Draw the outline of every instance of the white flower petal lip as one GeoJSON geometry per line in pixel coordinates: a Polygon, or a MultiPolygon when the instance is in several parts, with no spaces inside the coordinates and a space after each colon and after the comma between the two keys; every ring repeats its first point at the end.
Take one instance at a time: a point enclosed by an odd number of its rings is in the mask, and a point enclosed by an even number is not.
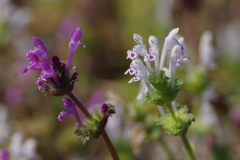
{"type": "Polygon", "coordinates": [[[132,51],[130,50],[128,50],[127,53],[127,55],[126,59],[130,58],[130,56],[132,51]]]}
{"type": "Polygon", "coordinates": [[[136,59],[137,57],[138,59],[138,54],[132,51],[133,50],[128,50],[127,53],[127,58],[126,59],[130,58],[132,60],[136,59]]]}
{"type": "Polygon", "coordinates": [[[178,34],[179,28],[174,28],[176,29],[171,30],[169,33],[168,37],[172,38],[176,36],[178,34]]]}

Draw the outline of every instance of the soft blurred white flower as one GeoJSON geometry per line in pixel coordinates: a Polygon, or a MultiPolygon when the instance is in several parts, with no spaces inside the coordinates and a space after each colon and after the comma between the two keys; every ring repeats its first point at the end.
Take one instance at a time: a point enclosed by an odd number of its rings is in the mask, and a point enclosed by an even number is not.
{"type": "Polygon", "coordinates": [[[40,160],[42,159],[40,155],[36,152],[37,142],[35,139],[31,138],[27,139],[24,141],[24,137],[22,133],[21,132],[17,132],[13,134],[9,148],[10,156],[12,159],[25,160],[40,160]]]}
{"type": "Polygon", "coordinates": [[[1,145],[4,141],[5,142],[9,135],[10,129],[8,122],[8,111],[6,106],[2,104],[0,104],[0,132],[1,130],[0,135],[0,143],[1,145]]]}
{"type": "Polygon", "coordinates": [[[201,36],[199,48],[200,62],[202,68],[205,72],[208,69],[213,70],[217,68],[217,66],[214,60],[216,56],[216,50],[212,44],[213,38],[213,36],[211,32],[209,31],[205,31],[201,36]]]}
{"type": "Polygon", "coordinates": [[[201,96],[201,104],[199,116],[199,121],[205,125],[211,127],[217,126],[219,124],[219,120],[217,116],[216,112],[212,105],[210,101],[212,99],[216,96],[216,94],[214,90],[214,87],[210,87],[204,91],[203,92],[201,96]]]}
{"type": "Polygon", "coordinates": [[[240,41],[240,29],[239,31],[240,25],[240,20],[238,19],[231,22],[219,27],[217,30],[217,39],[216,37],[218,47],[222,54],[223,53],[224,53],[231,57],[235,59],[240,59],[240,53],[239,55],[240,47],[239,43],[240,41]]]}

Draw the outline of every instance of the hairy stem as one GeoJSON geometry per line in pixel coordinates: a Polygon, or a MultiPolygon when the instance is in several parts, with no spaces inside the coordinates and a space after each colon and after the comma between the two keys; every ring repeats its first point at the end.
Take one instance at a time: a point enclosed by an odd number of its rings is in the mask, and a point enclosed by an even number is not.
{"type": "Polygon", "coordinates": [[[172,117],[177,124],[178,121],[176,117],[173,109],[171,105],[172,104],[168,104],[167,106],[169,110],[172,117]]]}
{"type": "MultiPolygon", "coordinates": [[[[192,160],[196,160],[196,159],[193,152],[191,147],[186,136],[187,135],[180,135],[181,139],[188,154],[190,159],[192,160]]],[[[172,117],[175,121],[177,124],[178,122],[178,121],[172,108],[171,104],[169,104],[167,105],[172,117]]]]}
{"type": "MultiPolygon", "coordinates": [[[[118,154],[117,153],[107,134],[104,130],[101,137],[103,138],[103,139],[111,155],[113,160],[119,160],[118,154]]],[[[91,120],[92,119],[94,118],[91,115],[83,105],[75,96],[75,95],[70,92],[69,94],[68,92],[68,95],[72,100],[79,108],[87,118],[91,120]]]]}

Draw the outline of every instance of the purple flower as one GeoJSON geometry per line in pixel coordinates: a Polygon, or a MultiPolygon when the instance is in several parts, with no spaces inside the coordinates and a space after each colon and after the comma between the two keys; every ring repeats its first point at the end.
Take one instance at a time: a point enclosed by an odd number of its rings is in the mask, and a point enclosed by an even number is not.
{"type": "Polygon", "coordinates": [[[41,39],[37,38],[38,37],[33,37],[32,40],[35,47],[33,51],[38,57],[43,59],[47,62],[50,63],[50,61],[47,51],[47,49],[44,45],[41,39]]]}
{"type": "Polygon", "coordinates": [[[69,47],[68,58],[66,62],[66,72],[68,75],[71,66],[73,55],[75,50],[77,49],[78,45],[81,45],[83,47],[87,47],[81,43],[80,44],[80,40],[82,36],[82,30],[79,28],[78,28],[74,30],[71,37],[71,41],[69,43],[69,47]]]}
{"type": "Polygon", "coordinates": [[[83,125],[81,120],[78,114],[75,103],[74,103],[68,98],[64,98],[66,99],[62,99],[62,101],[64,105],[64,107],[60,113],[58,117],[58,119],[60,122],[64,122],[66,120],[64,116],[65,115],[72,115],[74,116],[76,120],[79,124],[81,126],[83,125]]]}
{"type": "Polygon", "coordinates": [[[76,73],[76,67],[75,67],[71,65],[74,52],[80,44],[83,48],[84,47],[86,46],[79,42],[82,36],[82,31],[80,28],[76,28],[73,32],[71,38],[71,40],[69,44],[69,52],[67,62],[62,62],[59,57],[55,56],[52,57],[52,60],[53,64],[51,64],[50,59],[48,55],[47,49],[44,45],[41,39],[34,37],[33,36],[32,41],[35,47],[27,53],[27,57],[29,62],[28,67],[26,67],[23,71],[23,73],[25,73],[29,70],[38,70],[41,72],[39,77],[36,82],[39,86],[39,90],[46,93],[47,94],[51,94],[55,96],[61,96],[70,92],[73,88],[73,83],[78,80],[77,77],[78,73],[76,73]]]}
{"type": "Polygon", "coordinates": [[[1,150],[0,153],[0,160],[8,160],[9,154],[9,153],[8,149],[5,148],[1,150]]]}
{"type": "Polygon", "coordinates": [[[27,57],[29,62],[28,68],[27,66],[23,71],[23,73],[27,72],[29,69],[36,70],[40,70],[41,72],[42,69],[40,65],[39,65],[41,61],[36,54],[30,51],[30,52],[27,53],[27,57]]]}

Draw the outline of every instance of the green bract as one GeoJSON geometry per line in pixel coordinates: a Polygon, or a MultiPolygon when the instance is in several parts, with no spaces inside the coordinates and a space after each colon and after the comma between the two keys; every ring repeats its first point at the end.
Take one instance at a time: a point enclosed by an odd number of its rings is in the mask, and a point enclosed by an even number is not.
{"type": "Polygon", "coordinates": [[[174,112],[177,120],[175,121],[171,115],[169,111],[167,111],[164,115],[159,117],[156,121],[157,126],[158,125],[161,125],[164,129],[166,133],[172,135],[176,136],[181,135],[186,135],[187,132],[189,127],[194,120],[195,122],[194,116],[193,114],[189,114],[188,112],[188,108],[185,106],[177,105],[177,108],[179,108],[175,111],[174,112]]]}
{"type": "Polygon", "coordinates": [[[146,95],[146,97],[145,97],[148,102],[151,103],[162,106],[164,106],[167,104],[173,102],[181,88],[181,85],[184,83],[180,80],[176,79],[175,82],[175,88],[176,89],[172,90],[170,80],[169,82],[169,77],[166,76],[165,71],[160,71],[160,78],[161,76],[160,82],[156,76],[156,75],[155,71],[152,76],[149,77],[150,82],[154,88],[153,88],[155,96],[157,97],[153,98],[152,98],[148,92],[146,95]]]}
{"type": "Polygon", "coordinates": [[[84,120],[83,123],[85,127],[84,128],[80,128],[78,124],[75,128],[76,129],[75,133],[78,137],[79,141],[80,139],[84,145],[87,145],[89,143],[90,137],[92,137],[96,139],[100,136],[104,129],[105,125],[103,125],[103,116],[100,111],[99,109],[95,109],[93,113],[92,114],[93,119],[91,120],[84,120]]]}

